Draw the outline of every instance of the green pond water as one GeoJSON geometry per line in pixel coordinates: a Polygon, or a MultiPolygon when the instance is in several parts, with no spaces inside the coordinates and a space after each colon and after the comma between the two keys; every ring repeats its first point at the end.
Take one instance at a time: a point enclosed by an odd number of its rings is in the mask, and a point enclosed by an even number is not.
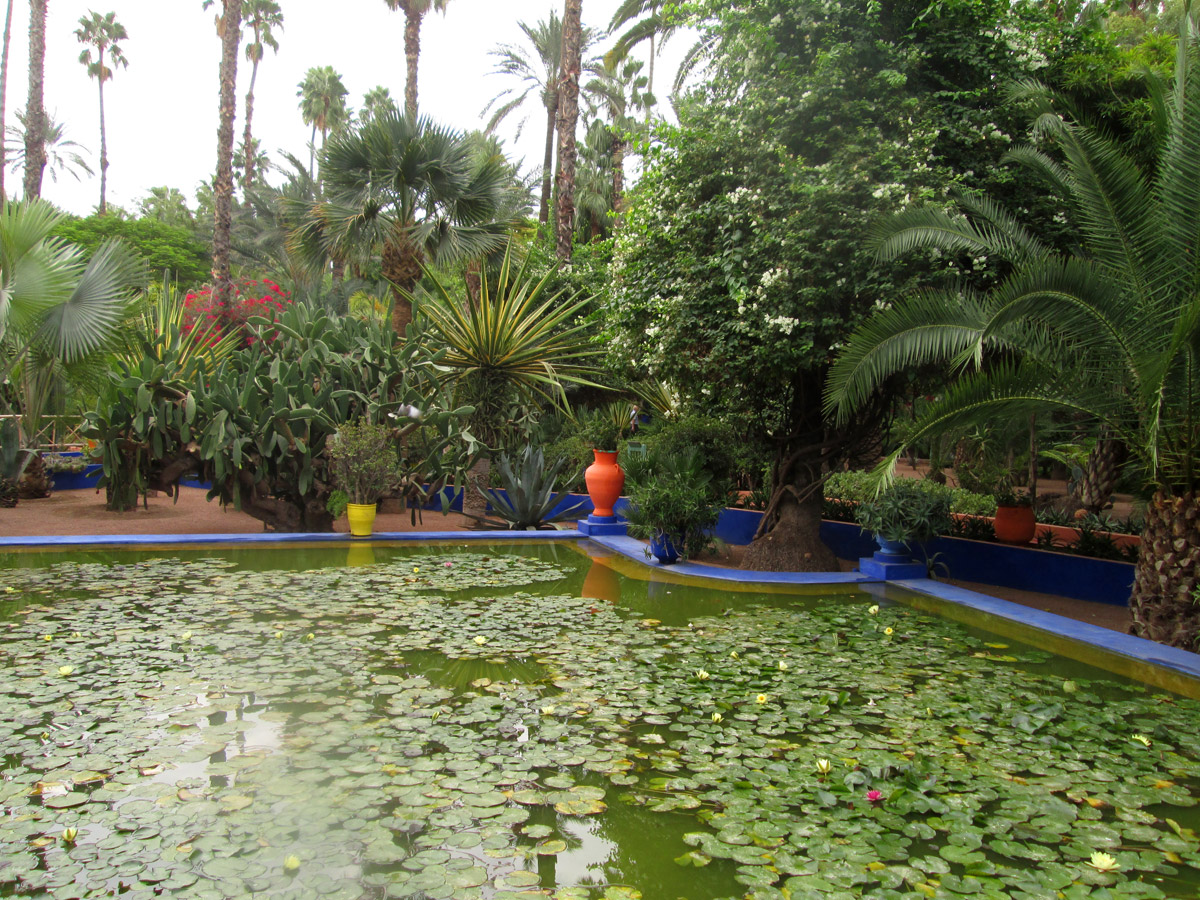
{"type": "Polygon", "coordinates": [[[1196,898],[1200,893],[1200,702],[1121,678],[1002,637],[844,586],[802,593],[741,591],[621,576],[621,565],[561,543],[517,546],[321,547],[0,554],[0,897],[515,898],[662,900],[928,898],[1196,898]]]}

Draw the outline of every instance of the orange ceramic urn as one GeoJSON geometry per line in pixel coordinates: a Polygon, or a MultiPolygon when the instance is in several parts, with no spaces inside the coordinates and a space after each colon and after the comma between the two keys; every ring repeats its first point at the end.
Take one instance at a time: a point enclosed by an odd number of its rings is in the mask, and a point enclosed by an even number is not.
{"type": "Polygon", "coordinates": [[[595,462],[585,470],[585,481],[589,496],[595,508],[593,515],[597,517],[614,517],[614,505],[621,495],[625,479],[624,472],[617,463],[617,451],[593,450],[595,462]]]}

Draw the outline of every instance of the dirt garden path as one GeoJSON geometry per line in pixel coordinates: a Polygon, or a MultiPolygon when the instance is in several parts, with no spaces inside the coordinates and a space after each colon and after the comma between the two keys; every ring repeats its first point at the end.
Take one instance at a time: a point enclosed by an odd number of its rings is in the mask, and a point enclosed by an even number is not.
{"type": "MultiPolygon", "coordinates": [[[[122,514],[106,510],[103,495],[90,490],[60,491],[45,499],[21,501],[15,509],[0,509],[0,536],[199,534],[239,534],[263,532],[262,522],[231,508],[225,511],[215,502],[206,502],[204,489],[181,487],[178,503],[163,495],[149,498],[148,505],[122,514]]],[[[1118,631],[1125,631],[1129,622],[1128,611],[1120,607],[951,579],[948,583],[1118,631]]],[[[470,520],[457,513],[426,512],[414,527],[408,514],[381,513],[375,522],[377,532],[454,531],[468,529],[470,520]]],[[[699,561],[720,567],[738,567],[743,548],[728,546],[716,557],[699,561]]],[[[344,518],[335,523],[335,530],[343,533],[348,530],[344,518]]],[[[843,569],[850,569],[854,563],[842,561],[843,569]]]]}

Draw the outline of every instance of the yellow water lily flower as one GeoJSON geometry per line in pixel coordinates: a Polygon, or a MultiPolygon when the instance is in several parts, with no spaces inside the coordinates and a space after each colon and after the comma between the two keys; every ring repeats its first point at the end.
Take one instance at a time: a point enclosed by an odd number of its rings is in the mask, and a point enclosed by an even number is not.
{"type": "Polygon", "coordinates": [[[412,570],[414,574],[416,574],[420,572],[420,568],[415,566],[414,566],[412,570]]]}
{"type": "Polygon", "coordinates": [[[315,633],[310,632],[305,635],[304,640],[311,641],[315,639],[315,633]]]}
{"type": "Polygon", "coordinates": [[[481,646],[487,643],[487,638],[483,636],[476,636],[473,640],[477,645],[481,646]]]}
{"type": "Polygon", "coordinates": [[[548,716],[553,715],[556,709],[556,707],[552,705],[548,706],[541,707],[541,713],[548,716]]]}
{"type": "Polygon", "coordinates": [[[53,635],[51,634],[44,634],[46,635],[42,635],[42,640],[48,642],[53,640],[53,635]]]}
{"type": "Polygon", "coordinates": [[[885,627],[884,632],[885,635],[892,635],[894,632],[893,628],[889,627],[885,627]]]}
{"type": "Polygon", "coordinates": [[[83,633],[78,631],[76,631],[72,633],[71,637],[74,638],[78,639],[83,637],[83,633]]]}
{"type": "Polygon", "coordinates": [[[712,723],[720,723],[723,719],[723,715],[719,712],[713,712],[711,716],[712,723]]]}
{"type": "Polygon", "coordinates": [[[285,634],[281,631],[276,631],[274,634],[274,638],[278,640],[282,640],[285,634]]]}
{"type": "Polygon", "coordinates": [[[292,855],[288,855],[285,859],[283,865],[284,872],[293,872],[299,869],[301,864],[301,861],[298,856],[292,855]]]}
{"type": "Polygon", "coordinates": [[[1106,853],[1097,851],[1091,855],[1090,864],[1091,866],[1101,872],[1111,872],[1119,870],[1120,866],[1115,858],[1106,853]]]}
{"type": "Polygon", "coordinates": [[[74,671],[74,667],[70,665],[65,665],[58,668],[58,674],[63,677],[71,675],[74,671]]]}
{"type": "Polygon", "coordinates": [[[16,589],[10,586],[6,586],[5,588],[5,592],[8,593],[15,593],[16,589]]]}
{"type": "Polygon", "coordinates": [[[192,636],[191,630],[183,632],[180,636],[180,640],[184,642],[189,641],[192,636]]]}
{"type": "Polygon", "coordinates": [[[877,615],[880,610],[879,605],[873,605],[868,608],[868,613],[871,615],[877,615]]]}
{"type": "Polygon", "coordinates": [[[825,776],[829,774],[832,770],[832,764],[827,758],[821,758],[816,761],[816,769],[820,775],[825,776]]]}
{"type": "Polygon", "coordinates": [[[1139,733],[1136,733],[1131,736],[1132,740],[1141,744],[1148,748],[1151,746],[1151,740],[1143,734],[1139,733]]]}
{"type": "Polygon", "coordinates": [[[769,698],[766,694],[758,694],[756,697],[756,702],[759,704],[766,704],[769,698]]]}
{"type": "Polygon", "coordinates": [[[63,842],[67,844],[73,844],[76,842],[78,834],[78,829],[75,827],[65,827],[61,836],[63,842]]]}
{"type": "Polygon", "coordinates": [[[731,659],[735,660],[739,658],[739,654],[736,650],[735,651],[731,651],[729,655],[731,659]]]}
{"type": "Polygon", "coordinates": [[[697,679],[702,681],[707,680],[711,677],[709,672],[703,669],[699,669],[695,671],[695,676],[697,679]]]}
{"type": "Polygon", "coordinates": [[[781,660],[778,663],[778,669],[781,671],[788,671],[788,665],[785,661],[781,660]]]}

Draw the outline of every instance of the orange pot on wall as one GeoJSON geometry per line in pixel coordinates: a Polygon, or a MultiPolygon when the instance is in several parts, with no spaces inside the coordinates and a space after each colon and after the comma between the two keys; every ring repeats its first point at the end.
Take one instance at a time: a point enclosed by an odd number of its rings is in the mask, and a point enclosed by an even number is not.
{"type": "Polygon", "coordinates": [[[1034,511],[1031,506],[998,506],[994,520],[994,529],[997,540],[1005,543],[1018,544],[1027,544],[1031,542],[1035,535],[1037,525],[1034,511]]]}
{"type": "Polygon", "coordinates": [[[585,482],[589,496],[595,508],[593,515],[599,517],[611,517],[615,515],[613,507],[620,496],[624,486],[625,476],[617,461],[617,451],[593,450],[595,462],[585,470],[585,482]]]}

